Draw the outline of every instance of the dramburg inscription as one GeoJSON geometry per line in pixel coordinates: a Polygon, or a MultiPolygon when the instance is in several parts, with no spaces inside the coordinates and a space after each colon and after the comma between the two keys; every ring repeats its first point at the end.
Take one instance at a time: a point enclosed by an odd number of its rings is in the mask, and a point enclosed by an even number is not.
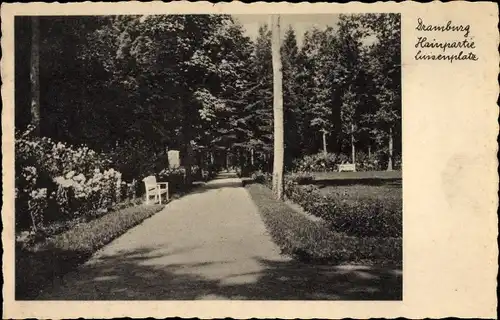
{"type": "Polygon", "coordinates": [[[441,25],[426,24],[421,18],[418,18],[418,23],[415,29],[421,32],[425,32],[429,33],[429,36],[418,36],[414,47],[418,50],[415,56],[415,60],[443,60],[452,63],[455,61],[464,61],[466,60],[473,61],[479,60],[475,53],[476,46],[474,41],[469,36],[471,33],[470,25],[455,24],[451,21],[441,25]],[[429,38],[436,33],[458,33],[458,36],[463,37],[463,38],[455,40],[441,40],[434,38],[429,38]]]}

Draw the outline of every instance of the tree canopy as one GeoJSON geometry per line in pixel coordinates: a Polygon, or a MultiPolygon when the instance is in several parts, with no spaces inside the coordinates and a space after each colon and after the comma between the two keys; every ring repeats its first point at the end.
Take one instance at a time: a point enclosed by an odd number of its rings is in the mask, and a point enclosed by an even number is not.
{"type": "MultiPolygon", "coordinates": [[[[240,162],[248,164],[251,152],[254,161],[269,169],[273,146],[273,94],[271,44],[271,32],[267,25],[261,25],[256,39],[250,39],[241,24],[229,15],[161,15],[139,16],[113,16],[40,17],[40,131],[42,135],[74,144],[85,144],[96,150],[111,154],[121,170],[134,176],[153,170],[158,163],[164,162],[166,149],[179,149],[186,156],[199,150],[216,153],[220,150],[229,150],[240,157],[240,162]]],[[[328,152],[349,153],[352,138],[360,151],[369,148],[388,153],[389,139],[394,139],[395,153],[400,153],[401,119],[400,18],[397,14],[365,14],[361,15],[341,15],[337,24],[327,28],[307,30],[300,44],[293,26],[283,26],[286,31],[281,42],[283,77],[285,163],[289,167],[295,158],[322,150],[322,132],[328,132],[328,152]]],[[[29,100],[25,93],[29,91],[29,56],[31,23],[28,17],[16,17],[16,82],[16,127],[21,128],[30,123],[29,100]]]]}

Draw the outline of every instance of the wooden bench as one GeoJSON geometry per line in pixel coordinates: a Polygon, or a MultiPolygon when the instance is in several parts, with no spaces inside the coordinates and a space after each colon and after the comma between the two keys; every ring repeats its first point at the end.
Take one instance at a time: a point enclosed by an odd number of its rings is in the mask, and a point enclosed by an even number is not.
{"type": "Polygon", "coordinates": [[[355,164],[351,163],[347,163],[345,164],[339,164],[338,167],[338,171],[341,172],[355,172],[356,170],[355,164]]]}
{"type": "Polygon", "coordinates": [[[169,198],[168,182],[157,182],[155,176],[148,176],[141,181],[143,181],[145,185],[146,195],[146,204],[149,204],[150,199],[153,195],[154,196],[155,202],[159,202],[161,205],[162,201],[162,194],[166,194],[166,199],[168,202],[169,198]]]}

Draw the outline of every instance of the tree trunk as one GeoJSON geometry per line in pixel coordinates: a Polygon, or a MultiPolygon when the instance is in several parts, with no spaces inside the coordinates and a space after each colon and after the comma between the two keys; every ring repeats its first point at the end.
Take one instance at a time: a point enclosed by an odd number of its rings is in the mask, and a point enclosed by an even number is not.
{"type": "Polygon", "coordinates": [[[243,170],[246,166],[246,159],[244,151],[244,149],[238,149],[238,161],[237,168],[240,168],[238,169],[243,170]]]}
{"type": "Polygon", "coordinates": [[[326,133],[327,135],[326,130],[322,130],[323,144],[323,152],[326,157],[327,154],[327,146],[326,133]]]}
{"type": "Polygon", "coordinates": [[[389,155],[387,171],[392,171],[393,169],[393,131],[391,126],[389,134],[389,155]]]}
{"type": "Polygon", "coordinates": [[[184,164],[185,170],[185,184],[190,185],[192,181],[192,174],[193,154],[193,150],[192,145],[190,140],[187,140],[186,146],[186,150],[185,165],[184,164]]]}
{"type": "Polygon", "coordinates": [[[273,76],[273,91],[274,101],[273,105],[274,121],[274,144],[273,179],[273,193],[276,199],[280,200],[283,199],[283,178],[284,156],[284,126],[283,103],[282,70],[280,51],[281,47],[280,40],[280,15],[272,15],[272,54],[273,76]]]}
{"type": "Polygon", "coordinates": [[[40,91],[39,72],[40,50],[40,25],[38,16],[32,16],[31,19],[32,34],[31,45],[31,66],[30,70],[31,92],[31,123],[34,127],[34,134],[39,135],[40,133],[40,91]]]}
{"type": "Polygon", "coordinates": [[[368,148],[368,157],[371,158],[371,145],[369,145],[368,148]]]}
{"type": "Polygon", "coordinates": [[[186,184],[191,184],[191,167],[193,162],[192,155],[192,151],[191,140],[189,136],[189,130],[186,118],[183,118],[182,128],[180,131],[179,139],[181,143],[182,149],[181,147],[180,161],[181,161],[180,165],[184,167],[185,171],[184,182],[186,184]]]}
{"type": "Polygon", "coordinates": [[[354,131],[354,124],[351,124],[351,137],[352,159],[352,163],[355,164],[355,148],[354,131]]]}
{"type": "Polygon", "coordinates": [[[251,166],[253,167],[255,162],[254,159],[254,149],[252,149],[254,148],[250,149],[250,156],[251,166]]]}

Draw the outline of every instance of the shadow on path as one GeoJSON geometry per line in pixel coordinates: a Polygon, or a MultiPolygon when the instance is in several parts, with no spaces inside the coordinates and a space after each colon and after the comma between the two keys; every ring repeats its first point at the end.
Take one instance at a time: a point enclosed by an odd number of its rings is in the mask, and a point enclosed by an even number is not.
{"type": "MultiPolygon", "coordinates": [[[[402,296],[402,284],[400,271],[384,268],[373,268],[362,266],[314,266],[291,261],[272,261],[258,257],[254,258],[262,267],[259,272],[231,274],[224,279],[201,276],[203,268],[222,268],[232,261],[206,261],[166,265],[150,263],[156,259],[163,259],[169,256],[184,253],[195,248],[184,248],[174,251],[143,249],[107,256],[84,266],[78,271],[77,278],[70,281],[71,287],[56,291],[59,295],[50,294],[40,296],[38,300],[185,300],[208,299],[267,300],[400,300],[402,296]]],[[[66,286],[63,282],[59,286],[66,286]]]]}

